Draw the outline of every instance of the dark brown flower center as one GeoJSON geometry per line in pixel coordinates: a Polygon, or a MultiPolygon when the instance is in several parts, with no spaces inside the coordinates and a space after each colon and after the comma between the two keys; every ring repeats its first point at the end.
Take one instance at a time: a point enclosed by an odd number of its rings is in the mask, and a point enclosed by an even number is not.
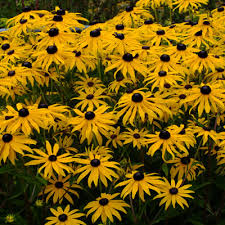
{"type": "Polygon", "coordinates": [[[92,94],[90,94],[86,96],[86,99],[90,100],[94,98],[94,95],[92,94]]]}
{"type": "Polygon", "coordinates": [[[140,134],[136,133],[134,135],[133,133],[133,137],[136,139],[139,139],[140,138],[140,134]]]}
{"type": "Polygon", "coordinates": [[[89,111],[85,113],[85,119],[90,120],[94,119],[95,115],[95,113],[91,111],[89,111]]]}
{"type": "Polygon", "coordinates": [[[190,157],[188,156],[186,157],[182,157],[181,159],[181,163],[185,165],[188,165],[190,162],[190,157]]]}
{"type": "Polygon", "coordinates": [[[159,134],[160,139],[164,139],[165,140],[169,139],[171,135],[170,134],[169,132],[165,130],[161,130],[159,134]]]}
{"type": "Polygon", "coordinates": [[[58,216],[59,221],[61,222],[65,222],[68,218],[68,216],[66,214],[62,214],[58,216]]]}
{"type": "Polygon", "coordinates": [[[140,181],[144,179],[144,174],[141,172],[137,172],[133,175],[133,179],[136,181],[140,181]]]}
{"type": "Polygon", "coordinates": [[[99,204],[103,206],[107,205],[109,201],[107,198],[103,198],[99,200],[99,204]]]}
{"type": "Polygon", "coordinates": [[[211,88],[207,85],[203,86],[202,86],[200,90],[202,94],[207,95],[211,93],[211,88]]]}
{"type": "Polygon", "coordinates": [[[55,184],[55,187],[59,189],[62,188],[63,188],[63,182],[59,181],[58,180],[55,184]]]}
{"type": "Polygon", "coordinates": [[[50,155],[48,159],[49,159],[49,161],[53,162],[57,160],[57,156],[55,155],[50,155]]]}
{"type": "Polygon", "coordinates": [[[174,187],[169,190],[170,194],[174,195],[178,193],[178,189],[175,187],[174,187]]]}
{"type": "Polygon", "coordinates": [[[2,137],[3,142],[8,143],[13,139],[13,136],[10,134],[4,134],[2,137]]]}
{"type": "Polygon", "coordinates": [[[139,93],[134,93],[132,96],[132,101],[136,103],[139,103],[143,101],[143,96],[139,93]]]}
{"type": "Polygon", "coordinates": [[[92,159],[90,163],[92,167],[98,167],[100,164],[100,160],[98,159],[93,159],[93,161],[92,159]]]}
{"type": "Polygon", "coordinates": [[[19,110],[19,116],[21,117],[25,117],[29,115],[29,113],[28,109],[24,108],[23,108],[19,110]]]}

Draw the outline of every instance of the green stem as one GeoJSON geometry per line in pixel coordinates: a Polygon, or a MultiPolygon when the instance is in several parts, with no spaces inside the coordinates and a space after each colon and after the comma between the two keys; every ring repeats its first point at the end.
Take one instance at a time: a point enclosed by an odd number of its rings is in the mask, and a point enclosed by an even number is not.
{"type": "Polygon", "coordinates": [[[196,152],[194,156],[195,159],[199,158],[198,157],[199,150],[203,141],[203,136],[201,140],[202,141],[200,141],[196,152]]]}
{"type": "Polygon", "coordinates": [[[137,217],[136,217],[133,205],[132,197],[131,196],[131,192],[129,195],[130,204],[133,217],[135,224],[137,224],[137,217]]]}

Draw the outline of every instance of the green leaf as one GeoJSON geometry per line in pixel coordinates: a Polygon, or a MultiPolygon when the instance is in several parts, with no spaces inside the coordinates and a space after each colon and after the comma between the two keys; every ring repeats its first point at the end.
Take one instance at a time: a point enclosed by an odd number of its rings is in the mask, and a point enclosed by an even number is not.
{"type": "Polygon", "coordinates": [[[187,221],[194,225],[205,225],[201,222],[193,219],[190,219],[187,221]]]}
{"type": "Polygon", "coordinates": [[[192,189],[195,191],[200,189],[212,183],[210,182],[205,182],[205,183],[198,185],[193,186],[192,189]]]}
{"type": "Polygon", "coordinates": [[[168,177],[168,173],[169,173],[168,167],[166,163],[163,163],[162,165],[162,169],[164,173],[166,176],[167,177],[168,177]]]}

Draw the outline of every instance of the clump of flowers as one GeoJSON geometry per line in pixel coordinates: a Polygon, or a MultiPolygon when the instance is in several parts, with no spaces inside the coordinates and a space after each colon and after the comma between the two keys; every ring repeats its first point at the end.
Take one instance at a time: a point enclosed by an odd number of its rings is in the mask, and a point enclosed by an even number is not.
{"type": "Polygon", "coordinates": [[[0,213],[4,219],[3,223],[59,225],[112,224],[176,224],[208,224],[214,221],[222,225],[225,214],[223,209],[224,203],[225,147],[225,38],[225,6],[217,1],[217,8],[211,9],[215,6],[214,1],[202,0],[138,0],[135,4],[124,2],[124,9],[112,18],[104,22],[96,21],[89,21],[80,14],[57,7],[51,11],[43,10],[33,10],[27,5],[20,14],[8,20],[7,30],[0,33],[0,176],[2,180],[0,188],[0,213]]]}

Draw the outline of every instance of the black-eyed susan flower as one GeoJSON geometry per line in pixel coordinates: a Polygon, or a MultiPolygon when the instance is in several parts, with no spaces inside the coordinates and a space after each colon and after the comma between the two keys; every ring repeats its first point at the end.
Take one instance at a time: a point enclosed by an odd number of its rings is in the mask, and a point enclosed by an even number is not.
{"type": "Polygon", "coordinates": [[[81,164],[81,167],[75,170],[74,174],[78,174],[81,173],[78,178],[77,181],[78,183],[88,175],[88,187],[89,185],[90,189],[93,182],[95,186],[98,186],[98,181],[100,180],[107,188],[108,184],[107,179],[109,179],[112,183],[112,178],[118,178],[118,175],[112,170],[114,169],[118,170],[119,169],[118,164],[119,166],[119,163],[112,161],[108,161],[111,157],[111,155],[102,156],[102,155],[97,154],[93,154],[93,152],[91,152],[84,158],[79,157],[74,158],[76,163],[81,164]]]}
{"type": "Polygon", "coordinates": [[[53,202],[55,205],[58,201],[61,204],[64,198],[71,204],[75,204],[74,203],[73,199],[70,194],[72,194],[79,198],[79,195],[77,191],[73,190],[74,188],[78,189],[76,188],[82,189],[82,187],[74,182],[71,184],[69,180],[71,176],[72,175],[67,175],[66,177],[62,177],[60,174],[57,178],[54,174],[52,177],[53,178],[48,180],[49,184],[45,187],[44,186],[43,191],[40,192],[39,195],[47,194],[46,201],[47,203],[52,196],[53,198],[53,202]]]}
{"type": "Polygon", "coordinates": [[[59,46],[64,45],[61,43],[73,43],[76,38],[76,33],[68,32],[64,32],[64,31],[57,28],[52,28],[45,32],[41,32],[39,38],[40,42],[39,40],[36,45],[37,45],[37,49],[46,49],[48,46],[53,45],[59,46]]]}
{"type": "Polygon", "coordinates": [[[146,35],[146,39],[150,41],[147,42],[147,45],[152,46],[159,46],[164,44],[165,45],[171,45],[171,41],[178,41],[178,38],[176,33],[175,30],[171,29],[170,29],[167,27],[161,27],[163,28],[159,28],[159,30],[156,30],[146,35]]]}
{"type": "Polygon", "coordinates": [[[58,65],[64,65],[65,63],[65,59],[69,57],[72,53],[68,50],[68,47],[64,46],[49,45],[46,49],[40,50],[33,53],[32,57],[36,58],[35,62],[34,64],[41,68],[45,70],[48,70],[50,66],[54,63],[58,65]]]}
{"type": "Polygon", "coordinates": [[[89,111],[83,112],[77,109],[74,109],[74,112],[78,115],[74,117],[68,122],[73,126],[73,132],[76,131],[80,131],[80,135],[81,137],[80,141],[82,144],[86,138],[89,146],[91,142],[94,136],[95,136],[97,140],[100,145],[102,144],[102,135],[107,136],[108,132],[113,129],[113,125],[115,124],[115,116],[113,112],[108,112],[106,111],[110,108],[109,107],[105,105],[101,106],[97,109],[93,111],[89,111]]]}
{"type": "Polygon", "coordinates": [[[101,89],[106,87],[104,85],[99,78],[95,77],[89,77],[89,76],[85,74],[85,76],[79,76],[77,77],[81,80],[79,80],[75,82],[74,81],[75,88],[74,88],[76,92],[78,91],[82,91],[86,89],[101,89]]]}
{"type": "MultiPolygon", "coordinates": [[[[39,68],[32,64],[33,63],[29,61],[25,61],[20,65],[27,70],[25,72],[27,80],[31,83],[32,87],[34,85],[34,81],[35,81],[39,84],[42,85],[45,79],[45,77],[43,73],[43,70],[39,69],[39,68]]],[[[23,76],[25,76],[24,74],[23,76]]]]}
{"type": "Polygon", "coordinates": [[[33,84],[33,80],[34,78],[31,76],[33,75],[34,77],[34,74],[30,74],[26,72],[28,72],[28,69],[22,66],[17,66],[9,65],[7,69],[7,70],[2,73],[1,72],[1,77],[4,79],[1,81],[9,83],[8,87],[10,87],[10,83],[12,87],[19,83],[24,86],[28,85],[27,84],[27,80],[32,81],[32,85],[33,84]],[[30,76],[28,75],[32,75],[30,76]]]}
{"type": "Polygon", "coordinates": [[[64,170],[70,173],[74,172],[72,168],[66,164],[71,163],[69,162],[74,162],[74,158],[68,153],[66,153],[59,155],[59,146],[58,144],[54,144],[53,149],[48,141],[46,141],[46,148],[47,152],[46,153],[42,150],[37,149],[33,149],[33,151],[38,155],[30,154],[26,154],[26,156],[35,159],[30,161],[25,164],[26,166],[30,166],[43,164],[38,170],[39,174],[44,168],[44,177],[50,178],[54,173],[53,171],[54,171],[59,175],[65,176],[65,174],[64,170]]]}
{"type": "Polygon", "coordinates": [[[29,18],[30,19],[20,19],[20,21],[15,24],[14,25],[14,26],[10,28],[10,30],[11,34],[16,36],[18,37],[22,35],[27,35],[29,31],[30,33],[32,30],[32,29],[36,28],[35,25],[36,27],[37,25],[37,29],[39,25],[36,23],[34,23],[34,20],[29,18]]]}
{"type": "Polygon", "coordinates": [[[159,195],[160,191],[159,187],[162,183],[163,185],[160,175],[159,177],[156,173],[152,173],[148,174],[137,171],[131,171],[133,172],[126,175],[127,180],[124,181],[117,184],[116,187],[118,187],[125,186],[121,193],[121,197],[125,198],[128,194],[132,194],[132,198],[134,199],[137,192],[139,192],[139,196],[143,202],[144,201],[145,201],[144,197],[144,193],[151,195],[150,193],[150,189],[156,191],[159,195]]]}
{"type": "Polygon", "coordinates": [[[183,185],[183,180],[179,180],[176,185],[175,180],[171,179],[171,185],[165,177],[164,180],[164,185],[160,185],[160,191],[161,193],[157,195],[154,199],[161,198],[163,198],[162,199],[159,204],[160,206],[164,204],[165,202],[165,210],[167,210],[171,203],[174,209],[177,202],[184,210],[184,206],[189,207],[187,201],[186,202],[185,198],[193,198],[190,194],[194,193],[195,192],[189,189],[192,185],[188,184],[189,185],[183,185]]]}
{"type": "Polygon", "coordinates": [[[167,54],[161,54],[163,55],[158,55],[156,59],[153,59],[149,68],[151,72],[158,72],[162,71],[171,72],[179,73],[185,75],[183,74],[188,73],[188,70],[184,67],[179,64],[178,65],[178,60],[174,57],[171,56],[167,54]]]}
{"type": "Polygon", "coordinates": [[[162,118],[165,111],[170,115],[170,111],[164,103],[163,99],[158,96],[157,98],[150,92],[144,92],[142,88],[137,90],[132,91],[129,93],[125,93],[119,100],[116,107],[117,112],[117,116],[119,117],[123,116],[123,124],[125,124],[128,122],[133,125],[134,125],[135,120],[137,117],[137,115],[140,116],[141,121],[144,122],[146,119],[146,114],[148,115],[148,119],[151,123],[154,119],[162,118]]]}
{"type": "Polygon", "coordinates": [[[124,145],[131,143],[132,143],[134,149],[136,146],[139,150],[143,147],[147,147],[148,145],[148,141],[147,143],[148,138],[147,135],[149,134],[147,130],[144,128],[140,130],[136,128],[136,129],[127,128],[127,131],[124,131],[121,135],[123,142],[124,145]]]}
{"type": "Polygon", "coordinates": [[[191,110],[197,107],[198,109],[198,115],[201,116],[204,110],[207,113],[211,112],[216,113],[221,110],[224,110],[224,106],[225,92],[221,87],[220,83],[215,83],[211,84],[207,83],[208,84],[202,84],[198,87],[195,87],[190,90],[190,95],[182,101],[184,102],[182,103],[188,103],[188,102],[192,104],[191,110]]]}
{"type": "Polygon", "coordinates": [[[81,49],[79,50],[75,48],[70,55],[66,60],[65,62],[65,66],[67,70],[70,69],[76,68],[78,71],[82,73],[83,71],[86,75],[87,72],[92,71],[96,68],[96,59],[95,57],[91,55],[86,53],[85,51],[81,49]]]}
{"type": "Polygon", "coordinates": [[[184,40],[184,44],[189,45],[187,46],[193,47],[197,46],[199,48],[202,46],[206,47],[206,49],[209,49],[210,46],[214,44],[216,44],[216,43],[215,39],[211,38],[213,37],[203,36],[202,30],[198,30],[197,32],[189,31],[186,36],[184,40]]]}
{"type": "Polygon", "coordinates": [[[217,80],[225,80],[225,69],[222,67],[217,67],[215,71],[210,73],[205,76],[206,81],[208,81],[211,82],[209,81],[215,82],[217,80]]]}
{"type": "Polygon", "coordinates": [[[120,194],[118,193],[112,194],[101,193],[101,196],[99,197],[94,201],[88,203],[84,208],[85,209],[89,209],[87,213],[87,216],[92,213],[94,212],[94,214],[92,216],[92,223],[95,223],[100,216],[102,221],[105,224],[107,220],[107,217],[112,223],[114,222],[113,215],[121,221],[122,219],[120,213],[117,211],[120,211],[124,213],[127,213],[124,207],[129,207],[129,205],[122,200],[117,200],[113,198],[115,198],[120,194]]]}
{"type": "Polygon", "coordinates": [[[54,81],[58,82],[61,75],[62,74],[59,74],[57,73],[55,68],[51,68],[47,71],[42,71],[41,73],[43,76],[43,80],[42,84],[43,86],[46,85],[47,87],[54,81]]]}
{"type": "Polygon", "coordinates": [[[133,83],[133,81],[132,80],[128,78],[124,78],[124,77],[121,73],[117,73],[116,75],[116,79],[109,84],[108,88],[110,92],[115,92],[117,94],[119,90],[119,89],[124,88],[128,87],[126,86],[128,85],[132,85],[133,83]]]}
{"type": "Polygon", "coordinates": [[[177,0],[173,2],[173,5],[177,6],[174,9],[174,10],[178,8],[179,9],[179,13],[187,12],[189,10],[193,11],[194,10],[198,9],[202,4],[206,5],[208,4],[208,0],[177,0]]]}
{"type": "Polygon", "coordinates": [[[104,94],[105,90],[106,89],[100,89],[96,90],[92,89],[87,89],[83,91],[78,91],[79,96],[71,99],[75,99],[79,101],[75,106],[77,108],[81,108],[81,112],[82,111],[89,109],[87,110],[93,111],[93,110],[98,108],[99,106],[104,105],[106,106],[108,104],[103,100],[110,99],[110,97],[104,94]]]}
{"type": "Polygon", "coordinates": [[[65,137],[60,136],[58,142],[60,150],[61,149],[65,150],[67,152],[71,152],[76,153],[79,151],[74,147],[72,147],[72,146],[74,142],[74,138],[76,137],[72,136],[63,136],[65,137]]]}
{"type": "Polygon", "coordinates": [[[172,46],[165,49],[166,53],[172,56],[179,61],[179,60],[181,61],[185,61],[186,58],[192,56],[190,55],[194,56],[194,52],[196,52],[199,50],[189,46],[186,46],[186,45],[182,43],[178,43],[176,46],[172,46]]]}
{"type": "Polygon", "coordinates": [[[24,60],[28,57],[31,52],[30,48],[28,48],[25,46],[17,46],[19,47],[12,48],[5,50],[3,54],[0,55],[3,56],[2,62],[7,63],[11,63],[16,64],[16,62],[23,60],[24,60]]]}
{"type": "Polygon", "coordinates": [[[77,46],[81,49],[85,47],[87,52],[90,54],[88,55],[100,56],[102,55],[104,46],[104,40],[105,38],[108,39],[110,34],[106,31],[102,30],[100,27],[95,29],[91,26],[83,31],[78,41],[77,46]]]}
{"type": "Polygon", "coordinates": [[[162,69],[162,71],[151,73],[149,73],[147,77],[146,76],[144,83],[145,81],[146,85],[151,86],[151,90],[153,91],[157,88],[161,89],[160,90],[164,89],[164,85],[167,84],[171,85],[172,86],[176,86],[179,81],[181,82],[184,78],[185,77],[181,74],[174,72],[176,71],[171,72],[163,71],[162,69]]]}
{"type": "Polygon", "coordinates": [[[116,69],[116,70],[114,73],[114,77],[116,77],[117,73],[120,71],[123,75],[125,78],[129,78],[133,81],[136,82],[136,77],[135,73],[136,71],[142,75],[142,76],[146,77],[146,76],[148,72],[147,68],[144,64],[143,61],[139,60],[137,53],[134,57],[133,55],[129,53],[124,53],[126,54],[118,56],[114,55],[110,56],[112,59],[112,64],[108,66],[105,70],[105,74],[106,73],[111,70],[116,69]]]}
{"type": "Polygon", "coordinates": [[[0,161],[6,162],[7,158],[11,161],[12,164],[15,164],[16,157],[16,153],[18,153],[22,155],[24,155],[24,151],[28,151],[28,152],[32,153],[32,149],[27,145],[32,145],[36,144],[36,141],[29,138],[19,133],[13,133],[9,132],[8,134],[7,132],[0,136],[0,161]]]}
{"type": "Polygon", "coordinates": [[[45,10],[32,10],[30,6],[25,6],[22,10],[22,12],[18,15],[14,17],[13,17],[7,21],[7,25],[9,26],[13,25],[17,23],[22,19],[22,20],[27,19],[33,18],[34,20],[38,20],[40,18],[39,15],[40,14],[46,15],[50,13],[49,12],[45,10]]]}
{"type": "Polygon", "coordinates": [[[181,142],[184,137],[185,139],[186,140],[182,142],[188,147],[186,148],[194,147],[194,146],[196,143],[194,132],[194,128],[186,127],[183,125],[178,126],[176,125],[172,125],[171,124],[170,129],[180,129],[179,135],[180,134],[182,135],[178,137],[182,139],[180,139],[181,142]]]}
{"type": "Polygon", "coordinates": [[[198,53],[189,57],[187,57],[184,63],[185,65],[189,66],[190,71],[193,73],[197,72],[196,71],[200,73],[204,71],[207,72],[211,71],[215,72],[215,68],[218,68],[220,65],[220,60],[213,55],[212,54],[208,54],[207,51],[199,51],[198,53]]]}
{"type": "Polygon", "coordinates": [[[169,126],[166,130],[162,130],[159,132],[154,133],[156,134],[149,134],[148,137],[149,138],[148,143],[151,144],[151,145],[147,153],[148,154],[152,156],[153,156],[156,151],[160,149],[162,152],[162,158],[165,162],[168,157],[168,153],[174,160],[176,154],[180,152],[188,153],[187,149],[184,143],[185,141],[190,139],[187,137],[183,136],[180,133],[182,129],[182,127],[177,127],[175,130],[173,126],[169,126]]]}
{"type": "Polygon", "coordinates": [[[128,27],[136,27],[144,22],[144,20],[149,19],[153,19],[153,17],[150,13],[150,12],[146,10],[141,7],[137,7],[127,6],[125,10],[116,16],[112,19],[112,22],[116,24],[121,23],[119,22],[123,21],[123,24],[128,27]]]}
{"type": "Polygon", "coordinates": [[[135,48],[137,48],[141,46],[141,44],[137,41],[138,37],[139,36],[135,36],[135,34],[131,35],[133,33],[125,34],[118,32],[114,32],[116,33],[113,33],[111,38],[105,41],[105,49],[108,54],[114,54],[118,53],[122,55],[126,53],[126,52],[130,52],[135,48]]]}
{"type": "Polygon", "coordinates": [[[40,127],[44,128],[48,125],[49,121],[49,119],[48,118],[44,116],[46,112],[46,110],[45,109],[41,109],[37,110],[35,107],[31,106],[26,106],[18,102],[16,106],[17,110],[16,110],[11,106],[6,106],[7,110],[3,112],[3,119],[0,123],[2,132],[5,129],[10,132],[21,131],[26,135],[30,135],[33,131],[33,129],[34,129],[39,132],[40,132],[40,127]]]}
{"type": "Polygon", "coordinates": [[[70,205],[67,205],[64,210],[61,207],[57,207],[57,210],[50,208],[50,210],[53,215],[54,216],[48,217],[45,219],[49,221],[44,225],[71,225],[75,224],[80,225],[86,225],[84,222],[78,219],[79,218],[85,215],[86,214],[80,213],[79,214],[78,209],[75,209],[70,211],[70,205]]]}
{"type": "Polygon", "coordinates": [[[171,9],[172,7],[172,1],[170,0],[139,0],[136,4],[137,6],[146,8],[150,7],[154,10],[162,5],[168,5],[171,9]]]}
{"type": "Polygon", "coordinates": [[[168,163],[172,163],[173,165],[171,169],[170,170],[171,178],[174,179],[177,175],[178,180],[184,179],[185,178],[189,181],[195,180],[197,176],[199,176],[205,169],[204,165],[200,162],[190,156],[189,154],[185,153],[183,154],[177,154],[176,158],[174,160],[170,160],[166,162],[168,163]]]}
{"type": "Polygon", "coordinates": [[[117,148],[117,145],[122,147],[123,145],[122,141],[123,139],[122,134],[120,132],[120,127],[118,126],[115,130],[109,131],[109,132],[108,136],[106,136],[108,140],[106,143],[106,146],[109,146],[111,143],[113,147],[116,148],[117,148]]]}
{"type": "Polygon", "coordinates": [[[82,29],[84,28],[84,26],[81,22],[81,21],[84,22],[84,21],[87,22],[89,21],[87,19],[82,17],[80,13],[76,13],[70,12],[62,8],[60,8],[57,6],[55,7],[55,11],[54,15],[58,15],[63,17],[63,21],[64,20],[66,24],[72,28],[76,27],[82,29]]]}
{"type": "Polygon", "coordinates": [[[210,138],[215,142],[213,143],[218,143],[219,140],[223,139],[223,133],[218,133],[214,130],[206,126],[195,126],[193,129],[193,133],[197,134],[197,137],[202,137],[202,142],[203,140],[202,144],[205,145],[210,138]]]}
{"type": "Polygon", "coordinates": [[[83,156],[87,158],[87,156],[88,158],[91,152],[94,155],[101,155],[99,156],[104,157],[106,156],[110,158],[113,158],[112,154],[112,150],[109,148],[104,146],[100,146],[94,147],[93,145],[87,148],[85,148],[85,152],[84,153],[80,153],[76,154],[76,157],[83,157],[83,156]]]}

